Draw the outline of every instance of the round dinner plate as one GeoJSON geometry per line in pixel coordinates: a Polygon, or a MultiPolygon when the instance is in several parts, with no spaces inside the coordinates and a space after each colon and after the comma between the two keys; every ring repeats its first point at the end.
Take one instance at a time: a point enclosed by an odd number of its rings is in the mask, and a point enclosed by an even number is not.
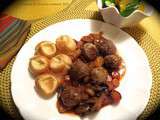
{"type": "Polygon", "coordinates": [[[142,113],[146,106],[149,99],[152,82],[152,77],[151,72],[147,58],[143,50],[132,37],[123,31],[109,24],[100,21],[87,19],[76,19],[72,20],[69,20],[54,24],[42,30],[33,36],[22,48],[19,52],[17,56],[12,69],[11,78],[11,90],[14,102],[19,110],[24,119],[29,120],[82,120],[80,119],[87,120],[134,120],[142,113]],[[121,81],[120,86],[116,89],[122,94],[122,99],[118,105],[109,105],[104,107],[98,112],[94,114],[91,114],[82,118],[78,116],[69,114],[60,114],[57,109],[56,103],[57,99],[57,93],[52,98],[48,99],[44,99],[39,96],[36,92],[34,86],[35,88],[35,81],[30,75],[28,69],[29,59],[33,56],[35,51],[35,47],[38,43],[42,41],[47,40],[55,42],[56,38],[61,35],[68,35],[77,40],[79,40],[83,36],[93,32],[99,32],[102,31],[107,39],[111,40],[116,44],[118,51],[120,55],[124,60],[126,67],[126,73],[124,77],[121,81]]]}

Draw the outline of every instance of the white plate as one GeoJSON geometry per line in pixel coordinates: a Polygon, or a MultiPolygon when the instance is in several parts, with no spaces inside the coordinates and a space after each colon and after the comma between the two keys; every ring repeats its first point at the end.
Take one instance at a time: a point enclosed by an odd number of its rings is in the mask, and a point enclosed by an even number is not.
{"type": "Polygon", "coordinates": [[[28,66],[29,60],[33,55],[35,51],[35,47],[40,41],[47,40],[54,41],[57,37],[61,35],[66,34],[78,40],[84,35],[86,35],[92,32],[96,32],[103,31],[106,38],[113,40],[117,47],[120,54],[124,60],[126,65],[126,73],[118,89],[122,96],[122,98],[119,104],[115,106],[111,105],[107,106],[103,108],[96,114],[84,117],[84,120],[135,120],[139,116],[146,106],[149,99],[152,82],[152,77],[151,72],[147,58],[144,52],[134,39],[126,33],[119,29],[113,26],[103,22],[94,20],[86,20],[78,19],[76,20],[69,20],[52,25],[44,29],[38,33],[33,36],[22,48],[19,52],[16,59],[12,69],[11,80],[11,90],[14,101],[20,112],[23,117],[27,120],[81,120],[78,116],[66,114],[60,114],[57,110],[56,103],[57,99],[57,95],[55,95],[50,99],[46,100],[38,96],[34,88],[34,79],[30,75],[28,71],[28,66]]]}

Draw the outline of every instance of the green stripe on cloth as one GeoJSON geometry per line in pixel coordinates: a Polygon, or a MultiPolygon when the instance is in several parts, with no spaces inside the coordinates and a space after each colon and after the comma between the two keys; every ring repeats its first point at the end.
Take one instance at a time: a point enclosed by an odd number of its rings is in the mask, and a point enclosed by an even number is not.
{"type": "Polygon", "coordinates": [[[6,44],[10,44],[11,43],[8,43],[12,41],[9,41],[15,39],[16,34],[14,34],[18,31],[20,31],[20,30],[24,25],[24,23],[20,21],[19,22],[20,24],[15,25],[17,26],[12,26],[15,28],[11,30],[8,31],[10,32],[5,32],[7,33],[3,35],[0,42],[0,48],[3,49],[4,48],[6,44]]]}
{"type": "MultiPolygon", "coordinates": [[[[5,35],[6,37],[9,33],[10,32],[14,31],[19,25],[21,22],[21,21],[16,20],[2,32],[0,33],[0,37],[3,37],[5,35]]],[[[0,39],[0,42],[3,41],[4,37],[3,39],[0,39]]]]}
{"type": "MultiPolygon", "coordinates": [[[[13,37],[8,38],[11,39],[7,42],[10,42],[4,46],[2,50],[0,48],[0,55],[5,54],[7,53],[5,52],[9,52],[9,50],[12,50],[16,45],[16,43],[17,45],[19,41],[24,34],[24,33],[28,31],[29,27],[28,29],[29,26],[25,24],[22,24],[21,28],[19,28],[19,30],[15,32],[12,36],[13,37]],[[12,39],[15,37],[16,37],[16,39],[12,39]]],[[[25,41],[24,39],[23,41],[25,41]]]]}

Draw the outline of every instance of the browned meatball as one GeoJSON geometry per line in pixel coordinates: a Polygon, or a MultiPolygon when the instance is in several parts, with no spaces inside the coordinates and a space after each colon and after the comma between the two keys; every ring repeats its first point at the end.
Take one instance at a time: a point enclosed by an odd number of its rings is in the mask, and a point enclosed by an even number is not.
{"type": "Polygon", "coordinates": [[[98,51],[95,45],[91,43],[88,43],[84,44],[81,50],[82,50],[82,54],[87,61],[89,61],[93,60],[97,57],[98,51]]]}
{"type": "Polygon", "coordinates": [[[94,41],[94,43],[98,49],[100,54],[103,56],[114,54],[116,53],[116,47],[112,41],[110,40],[108,40],[103,37],[100,39],[98,39],[94,41]]]}
{"type": "Polygon", "coordinates": [[[104,61],[104,65],[106,69],[110,71],[114,70],[118,70],[119,67],[122,61],[122,59],[117,55],[107,55],[109,56],[105,56],[104,61]]]}
{"type": "Polygon", "coordinates": [[[64,86],[62,91],[60,93],[60,95],[59,95],[62,102],[64,106],[72,108],[77,105],[83,100],[87,100],[88,99],[88,95],[83,91],[85,90],[79,87],[68,86],[64,86]]]}
{"type": "Polygon", "coordinates": [[[96,67],[98,68],[94,68],[91,72],[91,76],[92,80],[96,81],[96,82],[101,84],[102,83],[106,84],[105,83],[106,81],[108,76],[108,72],[102,67],[96,67]]]}
{"type": "Polygon", "coordinates": [[[88,77],[90,73],[90,69],[87,64],[86,64],[79,59],[76,61],[75,61],[71,67],[71,69],[69,71],[70,79],[73,81],[78,81],[88,77]]]}

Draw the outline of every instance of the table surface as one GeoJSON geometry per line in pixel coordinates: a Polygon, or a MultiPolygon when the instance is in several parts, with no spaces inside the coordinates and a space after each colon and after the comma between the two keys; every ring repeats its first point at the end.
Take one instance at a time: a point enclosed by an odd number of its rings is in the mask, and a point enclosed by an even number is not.
{"type": "MultiPolygon", "coordinates": [[[[17,1],[11,4],[4,12],[5,13],[27,20],[39,19],[43,17],[52,15],[63,9],[69,5],[72,0],[60,0],[62,1],[54,0],[18,0],[17,1]]],[[[155,10],[152,16],[147,18],[140,22],[140,27],[144,29],[147,33],[149,33],[158,44],[160,44],[160,13],[159,13],[155,10]]],[[[92,10],[97,10],[96,2],[93,2],[92,4],[85,9],[92,10]]]]}

